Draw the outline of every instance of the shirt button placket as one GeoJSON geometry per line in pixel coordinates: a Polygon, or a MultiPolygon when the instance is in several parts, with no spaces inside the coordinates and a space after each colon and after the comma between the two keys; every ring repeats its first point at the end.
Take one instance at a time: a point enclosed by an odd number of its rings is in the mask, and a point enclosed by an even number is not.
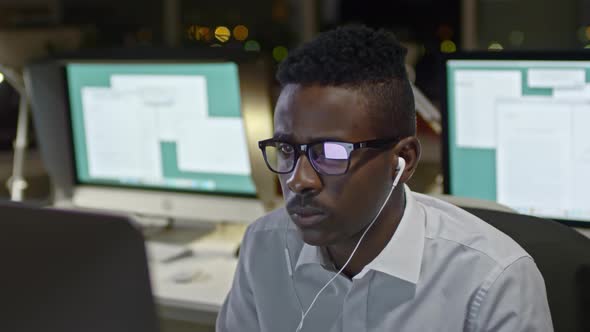
{"type": "Polygon", "coordinates": [[[363,278],[353,280],[351,288],[346,296],[343,304],[342,323],[342,332],[365,332],[367,324],[366,322],[367,316],[367,305],[368,285],[367,283],[370,278],[365,277],[363,278]]]}

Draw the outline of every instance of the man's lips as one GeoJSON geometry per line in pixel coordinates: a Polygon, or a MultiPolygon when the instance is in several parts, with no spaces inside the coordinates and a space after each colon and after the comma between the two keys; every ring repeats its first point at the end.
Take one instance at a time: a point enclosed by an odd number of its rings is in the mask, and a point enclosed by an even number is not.
{"type": "Polygon", "coordinates": [[[287,209],[290,216],[294,223],[301,228],[310,227],[318,224],[326,218],[326,214],[323,210],[313,207],[288,207],[287,209]]]}

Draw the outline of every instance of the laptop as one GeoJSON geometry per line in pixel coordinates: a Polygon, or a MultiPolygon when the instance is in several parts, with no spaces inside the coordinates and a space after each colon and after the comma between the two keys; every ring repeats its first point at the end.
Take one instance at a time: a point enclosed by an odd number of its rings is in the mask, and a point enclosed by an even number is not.
{"type": "Polygon", "coordinates": [[[17,203],[0,201],[0,312],[0,331],[23,332],[45,331],[76,332],[136,332],[159,332],[159,324],[152,294],[143,236],[127,217],[102,213],[78,212],[35,207],[17,203]]]}

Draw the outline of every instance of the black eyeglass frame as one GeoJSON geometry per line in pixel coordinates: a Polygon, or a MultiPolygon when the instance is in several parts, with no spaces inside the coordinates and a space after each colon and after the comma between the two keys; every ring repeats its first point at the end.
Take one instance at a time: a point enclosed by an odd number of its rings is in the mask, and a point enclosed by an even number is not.
{"type": "Polygon", "coordinates": [[[304,154],[316,172],[323,175],[332,176],[342,175],[348,172],[350,165],[352,152],[356,150],[365,148],[384,149],[392,147],[400,141],[401,137],[394,137],[392,138],[368,140],[354,143],[334,140],[319,140],[304,144],[296,144],[273,138],[262,140],[258,142],[258,145],[261,150],[265,162],[269,170],[277,174],[290,174],[295,168],[299,157],[304,154]],[[326,173],[318,169],[310,156],[311,146],[319,144],[329,143],[327,142],[342,145],[346,150],[348,155],[346,168],[342,173],[332,174],[326,173]],[[296,153],[290,170],[280,172],[273,169],[268,161],[265,148],[276,143],[281,143],[291,146],[296,153]]]}

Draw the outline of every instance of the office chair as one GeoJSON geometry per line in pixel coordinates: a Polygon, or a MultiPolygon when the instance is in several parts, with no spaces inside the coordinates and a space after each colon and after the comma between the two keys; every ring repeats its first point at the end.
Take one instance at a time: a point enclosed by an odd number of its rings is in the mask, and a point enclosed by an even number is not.
{"type": "Polygon", "coordinates": [[[516,213],[515,210],[505,205],[498,203],[494,201],[474,198],[457,196],[445,194],[428,194],[431,196],[449,203],[464,208],[462,209],[470,208],[474,208],[507,212],[516,213]]]}
{"type": "Polygon", "coordinates": [[[552,317],[555,332],[585,332],[590,331],[590,240],[570,227],[551,220],[513,213],[476,208],[463,207],[464,209],[482,219],[512,238],[532,256],[545,280],[549,305],[552,317]]]}

